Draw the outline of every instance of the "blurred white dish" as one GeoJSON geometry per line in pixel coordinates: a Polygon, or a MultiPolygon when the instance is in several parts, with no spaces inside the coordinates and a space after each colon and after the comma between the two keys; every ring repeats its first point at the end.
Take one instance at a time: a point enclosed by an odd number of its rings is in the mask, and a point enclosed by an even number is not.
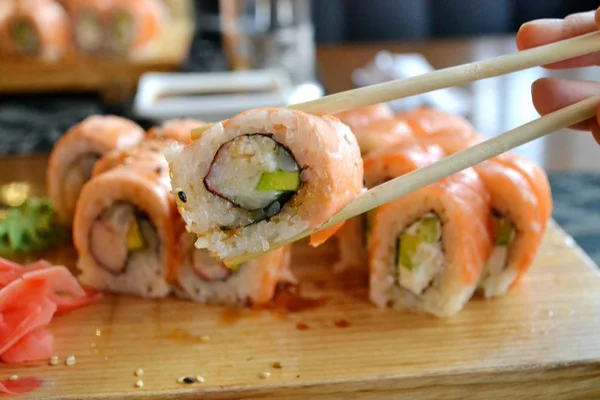
{"type": "Polygon", "coordinates": [[[316,99],[323,95],[323,89],[317,84],[309,83],[298,86],[293,86],[286,71],[270,68],[269,70],[258,70],[204,73],[147,73],[141,77],[134,103],[134,112],[136,116],[156,121],[161,121],[174,118],[195,118],[210,122],[222,120],[249,109],[260,107],[281,107],[289,104],[316,99]]]}
{"type": "MultiPolygon", "coordinates": [[[[387,51],[379,51],[373,61],[365,67],[355,70],[352,76],[353,82],[358,86],[366,86],[386,82],[392,80],[412,77],[434,71],[434,69],[422,54],[393,54],[387,51]]],[[[423,106],[431,106],[453,114],[466,115],[471,111],[471,96],[467,90],[458,87],[439,90],[390,102],[390,106],[397,111],[423,106]]]]}

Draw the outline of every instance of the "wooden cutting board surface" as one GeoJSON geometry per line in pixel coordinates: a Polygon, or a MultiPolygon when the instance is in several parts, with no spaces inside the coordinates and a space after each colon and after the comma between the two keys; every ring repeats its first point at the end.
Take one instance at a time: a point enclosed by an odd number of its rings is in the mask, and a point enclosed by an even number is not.
{"type": "MultiPolygon", "coordinates": [[[[333,244],[314,250],[303,244],[295,245],[293,255],[294,270],[302,282],[300,294],[289,296],[284,306],[269,310],[256,311],[204,306],[175,299],[157,301],[107,295],[100,303],[54,319],[50,327],[56,338],[56,354],[62,359],[58,367],[40,363],[17,367],[0,364],[0,379],[13,374],[42,378],[44,385],[32,398],[148,399],[191,398],[240,399],[372,398],[380,399],[441,398],[445,399],[532,398],[600,398],[600,278],[595,266],[556,225],[552,224],[533,268],[525,280],[505,297],[490,301],[474,298],[461,313],[447,320],[377,309],[368,302],[366,286],[360,274],[352,273],[334,278],[330,268],[337,255],[333,244]],[[204,383],[187,385],[176,382],[180,376],[204,376],[204,383]],[[64,357],[75,354],[77,363],[70,367],[64,366],[64,357]],[[133,387],[138,378],[144,381],[143,389],[133,387]],[[133,376],[137,368],[145,370],[142,377],[133,376]],[[261,372],[270,372],[270,379],[260,379],[261,372]],[[273,362],[281,362],[282,368],[273,368],[273,362]]],[[[54,255],[53,260],[73,266],[75,261],[73,249],[63,248],[54,255]]]]}

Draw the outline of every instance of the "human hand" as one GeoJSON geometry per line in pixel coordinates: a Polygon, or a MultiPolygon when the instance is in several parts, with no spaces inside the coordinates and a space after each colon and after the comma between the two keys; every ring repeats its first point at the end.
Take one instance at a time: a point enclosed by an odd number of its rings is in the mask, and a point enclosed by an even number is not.
{"type": "MultiPolygon", "coordinates": [[[[516,44],[519,50],[523,50],[581,35],[595,31],[600,29],[600,7],[598,10],[570,15],[563,19],[545,19],[532,21],[521,26],[517,34],[516,44]]],[[[554,78],[541,78],[532,84],[532,97],[535,108],[542,116],[594,95],[600,95],[600,83],[591,81],[572,81],[554,78]]],[[[600,65],[600,52],[544,66],[550,69],[566,69],[600,65]]],[[[597,141],[600,145],[600,106],[596,112],[596,117],[580,123],[572,127],[574,129],[591,131],[597,141]]]]}

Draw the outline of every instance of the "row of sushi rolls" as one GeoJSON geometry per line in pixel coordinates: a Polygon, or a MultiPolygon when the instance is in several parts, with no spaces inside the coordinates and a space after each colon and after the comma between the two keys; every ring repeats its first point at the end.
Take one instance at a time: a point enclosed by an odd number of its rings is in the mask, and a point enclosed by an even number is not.
{"type": "MultiPolygon", "coordinates": [[[[88,117],[68,131],[53,148],[47,172],[47,188],[59,222],[72,230],[80,283],[100,290],[161,299],[172,294],[198,303],[241,306],[266,305],[272,301],[280,285],[298,283],[291,270],[290,245],[277,246],[303,232],[316,229],[368,189],[431,164],[486,139],[465,119],[429,107],[394,113],[385,103],[332,115],[317,116],[286,108],[253,109],[212,125],[192,119],[169,120],[146,131],[132,121],[112,115],[88,117]],[[254,259],[232,266],[223,260],[255,253],[254,259]]],[[[312,236],[310,242],[314,247],[330,239],[339,250],[339,258],[330,267],[333,275],[356,269],[368,276],[368,296],[375,306],[445,318],[458,313],[474,295],[489,299],[507,294],[522,278],[534,261],[551,215],[552,201],[547,175],[537,164],[511,151],[450,176],[312,236]]]]}
{"type": "Polygon", "coordinates": [[[159,39],[169,19],[169,9],[162,0],[0,0],[0,60],[25,59],[35,59],[47,62],[54,62],[84,55],[118,58],[135,58],[149,56],[156,52],[159,39]]]}

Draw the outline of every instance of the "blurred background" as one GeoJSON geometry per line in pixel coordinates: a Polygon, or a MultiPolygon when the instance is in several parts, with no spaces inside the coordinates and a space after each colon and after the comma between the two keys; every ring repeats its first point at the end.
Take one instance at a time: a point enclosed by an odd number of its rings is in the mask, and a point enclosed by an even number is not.
{"type": "MultiPolygon", "coordinates": [[[[63,59],[47,60],[40,57],[13,57],[1,47],[6,47],[9,36],[0,28],[0,84],[0,156],[22,156],[48,152],[56,140],[71,126],[90,114],[112,113],[130,117],[146,127],[167,118],[188,117],[217,120],[254,106],[289,104],[372,83],[424,73],[430,70],[493,57],[516,51],[513,37],[522,22],[540,18],[562,18],[568,14],[595,9],[599,2],[585,0],[161,0],[131,1],[142,5],[133,18],[143,18],[143,10],[152,2],[161,1],[169,12],[161,34],[150,53],[85,54],[81,51],[63,59]]],[[[522,147],[518,151],[542,164],[550,173],[556,203],[554,216],[596,260],[600,260],[600,248],[597,243],[600,224],[600,175],[599,149],[589,134],[564,131],[522,147]]],[[[529,86],[536,78],[549,75],[575,79],[599,80],[597,68],[551,72],[536,67],[530,70],[394,103],[395,110],[423,105],[432,105],[468,117],[480,132],[492,136],[536,118],[537,114],[531,104],[529,86]]],[[[43,0],[59,2],[67,11],[75,30],[85,28],[79,21],[80,16],[69,7],[70,0],[43,0]]],[[[0,0],[0,25],[3,17],[2,9],[10,0],[0,0]]]]}

